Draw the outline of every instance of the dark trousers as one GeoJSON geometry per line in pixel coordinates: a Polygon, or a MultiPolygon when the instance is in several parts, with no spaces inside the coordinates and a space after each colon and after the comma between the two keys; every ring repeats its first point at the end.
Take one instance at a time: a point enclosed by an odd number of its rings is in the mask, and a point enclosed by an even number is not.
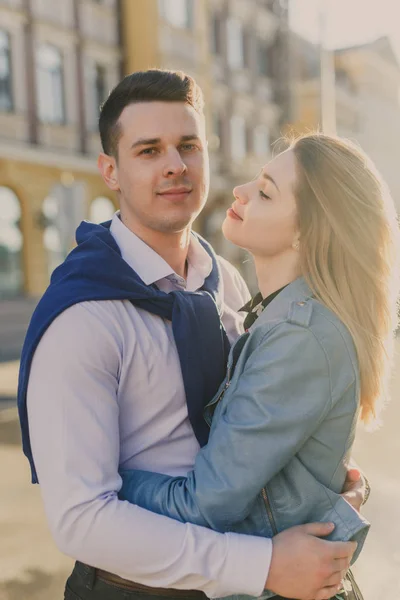
{"type": "Polygon", "coordinates": [[[67,581],[65,591],[64,600],[176,600],[208,600],[207,596],[201,592],[186,591],[180,590],[160,590],[148,588],[144,591],[132,590],[116,583],[102,580],[96,569],[80,562],[76,562],[72,573],[67,581]]]}
{"type": "MultiPolygon", "coordinates": [[[[208,600],[207,596],[201,592],[178,590],[157,590],[157,588],[147,588],[146,591],[130,590],[117,584],[102,580],[98,574],[95,568],[76,562],[73,571],[66,584],[64,600],[208,600]]],[[[341,600],[363,600],[363,597],[350,571],[346,577],[351,583],[352,590],[339,595],[335,597],[341,600]]],[[[289,600],[279,596],[275,596],[269,600],[289,600]]]]}

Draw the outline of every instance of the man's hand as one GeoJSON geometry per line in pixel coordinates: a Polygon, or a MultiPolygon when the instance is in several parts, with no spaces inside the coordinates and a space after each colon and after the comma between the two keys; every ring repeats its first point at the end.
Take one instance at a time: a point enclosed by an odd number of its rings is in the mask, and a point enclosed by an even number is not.
{"type": "Polygon", "coordinates": [[[367,493],[367,486],[366,481],[359,470],[355,468],[349,468],[347,472],[346,478],[342,492],[343,498],[359,512],[363,503],[366,499],[367,493]]]}
{"type": "Polygon", "coordinates": [[[355,542],[332,542],[319,539],[315,536],[325,536],[332,532],[334,525],[327,523],[313,523],[290,528],[277,535],[272,539],[273,545],[272,560],[265,588],[281,596],[303,600],[326,600],[332,598],[341,588],[341,583],[350,564],[351,558],[357,546],[355,542]]]}

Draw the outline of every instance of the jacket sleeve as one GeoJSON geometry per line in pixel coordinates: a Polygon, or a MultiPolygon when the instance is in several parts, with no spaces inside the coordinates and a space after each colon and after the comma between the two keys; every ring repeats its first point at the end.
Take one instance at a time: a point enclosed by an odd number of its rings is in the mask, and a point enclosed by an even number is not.
{"type": "Polygon", "coordinates": [[[122,497],[153,511],[181,520],[204,525],[220,531],[228,530],[233,524],[243,520],[250,512],[255,499],[269,480],[285,466],[317,428],[332,406],[330,371],[332,367],[322,346],[309,329],[288,323],[278,325],[262,338],[258,346],[250,356],[236,384],[229,387],[213,421],[208,445],[201,449],[197,456],[194,469],[185,477],[172,477],[140,471],[123,472],[122,497]]]}

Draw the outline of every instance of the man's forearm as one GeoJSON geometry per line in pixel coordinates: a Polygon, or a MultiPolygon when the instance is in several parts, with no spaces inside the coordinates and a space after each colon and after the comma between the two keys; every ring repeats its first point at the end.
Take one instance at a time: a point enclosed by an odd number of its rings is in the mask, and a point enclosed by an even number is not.
{"type": "Polygon", "coordinates": [[[106,500],[99,499],[89,505],[73,508],[60,518],[55,518],[55,513],[49,515],[53,535],[61,551],[78,560],[151,587],[168,587],[182,589],[200,589],[210,597],[220,597],[232,594],[245,594],[257,596],[262,592],[267,577],[272,551],[271,541],[266,539],[229,533],[221,534],[194,525],[179,523],[114,498],[106,500]]]}

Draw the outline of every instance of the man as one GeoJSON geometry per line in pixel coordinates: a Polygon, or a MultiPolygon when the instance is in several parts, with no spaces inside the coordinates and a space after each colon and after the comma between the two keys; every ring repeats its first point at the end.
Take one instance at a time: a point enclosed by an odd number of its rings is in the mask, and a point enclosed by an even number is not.
{"type": "Polygon", "coordinates": [[[264,588],[286,597],[325,599],[335,594],[354,550],[353,543],[332,543],[316,538],[332,532],[330,524],[312,524],[289,530],[270,540],[230,533],[222,534],[159,516],[117,499],[121,483],[118,468],[141,468],[171,474],[185,474],[192,468],[197,451],[208,437],[201,414],[205,402],[213,396],[222,378],[228,348],[226,334],[232,340],[240,334],[241,320],[235,311],[249,299],[247,288],[234,268],[215,254],[207,243],[191,233],[191,225],[206,203],[209,184],[208,157],[201,91],[191,78],[181,73],[152,70],[127,76],[111,93],[100,115],[100,132],[104,151],[97,162],[104,181],[117,194],[121,208],[109,225],[81,224],[77,234],[78,246],[52,276],[52,282],[33,316],[22,356],[19,391],[19,405],[25,452],[31,462],[33,481],[39,480],[50,529],[60,550],[79,561],[67,583],[65,599],[133,599],[139,596],[201,598],[237,594],[260,595],[264,588]]]}

